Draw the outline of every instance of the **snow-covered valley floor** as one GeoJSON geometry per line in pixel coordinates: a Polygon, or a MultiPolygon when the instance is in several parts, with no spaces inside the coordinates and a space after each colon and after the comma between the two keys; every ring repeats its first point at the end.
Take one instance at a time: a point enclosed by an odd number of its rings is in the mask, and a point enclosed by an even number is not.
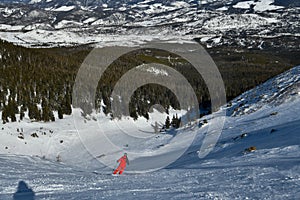
{"type": "MultiPolygon", "coordinates": [[[[197,134],[193,143],[179,159],[163,169],[147,173],[126,173],[121,176],[110,176],[111,169],[100,164],[86,149],[79,138],[71,116],[53,123],[42,123],[25,121],[0,125],[0,200],[12,199],[20,181],[25,181],[35,193],[35,199],[200,199],[297,199],[300,195],[300,92],[300,65],[241,95],[221,109],[226,109],[227,115],[222,134],[212,152],[204,158],[199,159],[198,153],[208,126],[215,121],[219,119],[217,114],[213,114],[200,119],[189,127],[185,127],[177,131],[179,138],[172,143],[169,139],[170,135],[163,135],[149,139],[147,148],[143,149],[141,144],[127,141],[130,161],[129,172],[137,162],[141,164],[147,154],[153,155],[156,141],[160,146],[159,150],[166,156],[173,154],[171,149],[163,147],[173,145],[173,151],[187,140],[185,136],[192,132],[197,134]],[[136,149],[143,152],[139,157],[130,154],[131,147],[135,145],[136,149]],[[252,153],[244,150],[251,147],[257,148],[252,153]],[[17,138],[23,128],[24,139],[17,138]],[[205,119],[209,123],[198,126],[205,119]],[[39,138],[30,136],[35,132],[39,138]],[[62,162],[56,161],[58,154],[62,162]]],[[[113,122],[105,122],[113,133],[113,122]]],[[[138,127],[144,126],[142,121],[135,122],[138,127]]],[[[114,152],[116,159],[120,156],[120,152],[114,152]]],[[[161,157],[157,156],[155,162],[160,162],[161,157]]],[[[93,120],[86,122],[92,126],[93,120]]]]}

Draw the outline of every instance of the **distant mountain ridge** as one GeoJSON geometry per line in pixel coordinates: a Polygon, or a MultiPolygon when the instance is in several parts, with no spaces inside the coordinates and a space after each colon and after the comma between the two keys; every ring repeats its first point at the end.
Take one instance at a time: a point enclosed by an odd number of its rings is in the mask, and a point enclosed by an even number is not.
{"type": "MultiPolygon", "coordinates": [[[[250,48],[263,48],[267,43],[266,38],[283,37],[292,37],[287,40],[292,42],[291,47],[299,47],[299,1],[267,0],[248,1],[238,0],[209,0],[205,1],[187,0],[178,1],[174,0],[121,0],[117,1],[109,0],[70,0],[66,1],[56,0],[0,0],[0,38],[26,46],[39,46],[48,45],[52,46],[82,44],[91,44],[101,42],[105,37],[105,42],[115,41],[118,45],[123,40],[133,40],[141,41],[159,38],[176,39],[180,38],[191,39],[198,38],[208,46],[231,45],[243,46],[250,48]],[[114,34],[114,40],[110,36],[114,34]]],[[[281,46],[286,46],[285,41],[280,40],[281,46]]]]}

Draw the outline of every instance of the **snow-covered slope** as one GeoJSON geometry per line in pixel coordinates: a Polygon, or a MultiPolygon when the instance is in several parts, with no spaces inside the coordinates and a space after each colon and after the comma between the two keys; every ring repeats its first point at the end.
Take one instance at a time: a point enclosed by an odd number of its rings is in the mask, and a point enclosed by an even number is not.
{"type": "MultiPolygon", "coordinates": [[[[120,122],[97,119],[97,126],[112,133],[111,138],[117,145],[128,144],[122,147],[120,152],[110,152],[117,158],[125,151],[129,151],[130,164],[127,170],[133,172],[137,163],[142,165],[145,157],[152,155],[156,162],[161,162],[188,141],[191,133],[196,133],[196,137],[193,143],[185,153],[177,160],[164,169],[145,174],[131,174],[126,172],[124,176],[114,177],[110,176],[111,169],[102,165],[87,150],[81,141],[90,142],[84,145],[97,145],[97,141],[79,139],[72,117],[52,123],[38,123],[26,121],[1,125],[0,130],[1,142],[0,157],[1,163],[6,163],[0,165],[0,199],[11,199],[12,195],[16,190],[19,181],[24,180],[36,193],[37,199],[59,199],[63,198],[72,199],[154,199],[295,199],[299,196],[300,174],[300,114],[300,78],[300,65],[241,95],[223,107],[227,112],[226,120],[221,137],[212,152],[204,158],[199,159],[198,152],[209,125],[219,120],[218,113],[207,116],[188,126],[184,127],[171,135],[167,134],[155,135],[142,144],[131,141],[118,140],[114,136],[118,128],[126,126],[133,131],[134,127],[142,128],[145,132],[151,130],[151,122],[141,120],[136,122],[124,119],[120,122]],[[244,151],[250,147],[256,147],[256,151],[252,152],[244,151]],[[133,151],[143,152],[139,157],[130,153],[133,151]],[[23,131],[24,139],[18,138],[19,133],[23,131]],[[30,136],[34,131],[39,137],[37,138],[30,136]],[[157,151],[165,156],[158,156],[157,151]],[[91,173],[96,170],[99,174],[91,173]]],[[[85,121],[92,128],[86,132],[94,132],[95,119],[85,121]]],[[[102,156],[99,151],[99,157],[106,157],[108,154],[102,156]]],[[[159,117],[157,113],[151,117],[159,117]]]]}
{"type": "Polygon", "coordinates": [[[275,112],[274,108],[284,103],[297,99],[300,92],[300,83],[299,68],[296,67],[274,78],[269,80],[263,84],[258,86],[251,90],[246,92],[228,104],[227,112],[234,116],[240,115],[249,114],[258,110],[263,107],[269,107],[272,112],[275,112]]]}
{"type": "Polygon", "coordinates": [[[275,149],[270,152],[261,152],[257,154],[247,155],[235,160],[227,159],[222,159],[217,162],[205,162],[195,168],[182,168],[162,170],[153,173],[134,175],[125,175],[116,177],[86,172],[59,164],[25,156],[17,156],[1,155],[0,160],[6,165],[0,165],[0,176],[1,180],[0,199],[5,200],[12,199],[13,194],[17,191],[18,182],[23,179],[35,193],[36,199],[89,199],[93,200],[104,199],[112,200],[119,199],[132,199],[136,200],[143,199],[147,200],[156,199],[170,199],[179,200],[184,199],[189,200],[212,199],[296,199],[299,195],[300,172],[299,163],[299,147],[294,146],[282,149],[275,149]]]}

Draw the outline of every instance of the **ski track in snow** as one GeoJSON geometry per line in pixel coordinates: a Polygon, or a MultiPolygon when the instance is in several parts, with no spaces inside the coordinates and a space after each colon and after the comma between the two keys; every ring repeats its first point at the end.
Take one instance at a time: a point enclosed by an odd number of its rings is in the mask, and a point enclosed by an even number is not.
{"type": "MultiPolygon", "coordinates": [[[[299,165],[291,168],[279,169],[275,159],[274,166],[266,167],[262,165],[250,164],[244,165],[249,155],[230,164],[230,160],[223,160],[226,164],[221,163],[217,164],[201,164],[198,169],[176,169],[162,170],[152,173],[133,175],[114,176],[101,174],[97,175],[72,168],[62,165],[41,160],[37,158],[33,158],[21,156],[7,156],[2,155],[1,162],[6,164],[1,166],[1,182],[0,199],[11,199],[12,194],[16,189],[18,181],[25,180],[29,186],[33,189],[36,195],[36,199],[142,199],[239,199],[277,199],[285,197],[285,199],[295,199],[299,194],[298,190],[300,182],[299,165]]],[[[285,159],[294,159],[285,156],[285,159]]],[[[294,150],[299,152],[299,147],[294,150]]]]}
{"type": "MultiPolygon", "coordinates": [[[[73,117],[68,117],[54,123],[39,123],[26,120],[19,123],[10,123],[0,126],[1,141],[0,152],[0,200],[11,199],[17,188],[18,182],[24,180],[34,191],[37,199],[201,199],[297,199],[300,195],[300,130],[300,91],[299,87],[300,65],[241,95],[222,108],[227,110],[226,122],[221,136],[213,151],[205,158],[199,159],[197,154],[208,126],[218,118],[218,112],[200,119],[190,127],[185,127],[178,131],[178,139],[171,142],[170,135],[150,138],[147,142],[147,147],[133,141],[115,140],[121,144],[125,142],[130,143],[129,147],[145,153],[140,157],[129,157],[131,163],[130,167],[158,148],[159,152],[166,156],[171,155],[172,151],[157,147],[157,143],[167,145],[173,145],[174,150],[186,142],[189,133],[196,131],[197,135],[193,143],[187,151],[175,162],[163,169],[149,173],[137,174],[128,172],[121,176],[111,176],[111,169],[103,166],[86,151],[80,140],[72,123],[73,117]],[[25,140],[17,139],[18,133],[15,129],[23,127],[25,140]],[[251,145],[257,147],[256,151],[249,153],[242,152],[251,145]],[[197,124],[207,118],[208,123],[199,128],[197,124]],[[29,135],[33,132],[37,132],[41,137],[33,138],[29,135]],[[59,163],[55,161],[57,155],[61,156],[63,162],[59,163]],[[40,134],[46,131],[46,135],[40,134]],[[241,137],[244,132],[245,136],[241,137]]],[[[151,127],[148,122],[141,120],[134,122],[123,120],[123,126],[134,123],[139,128],[143,126],[145,131],[150,131],[151,127]]],[[[107,125],[110,131],[115,132],[114,122],[100,121],[101,126],[107,125]]],[[[156,114],[162,120],[166,118],[164,114],[156,114]]],[[[156,163],[164,156],[156,156],[156,163]]],[[[119,156],[119,152],[111,152],[112,155],[119,156]]],[[[93,120],[87,121],[93,126],[93,120]]]]}

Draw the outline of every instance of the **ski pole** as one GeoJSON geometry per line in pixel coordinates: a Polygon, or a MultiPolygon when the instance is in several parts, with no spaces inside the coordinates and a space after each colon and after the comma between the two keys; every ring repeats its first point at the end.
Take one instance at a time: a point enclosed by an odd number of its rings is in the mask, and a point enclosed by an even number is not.
{"type": "Polygon", "coordinates": [[[117,169],[119,163],[117,162],[114,167],[113,170],[114,173],[115,169],[117,169]]]}

